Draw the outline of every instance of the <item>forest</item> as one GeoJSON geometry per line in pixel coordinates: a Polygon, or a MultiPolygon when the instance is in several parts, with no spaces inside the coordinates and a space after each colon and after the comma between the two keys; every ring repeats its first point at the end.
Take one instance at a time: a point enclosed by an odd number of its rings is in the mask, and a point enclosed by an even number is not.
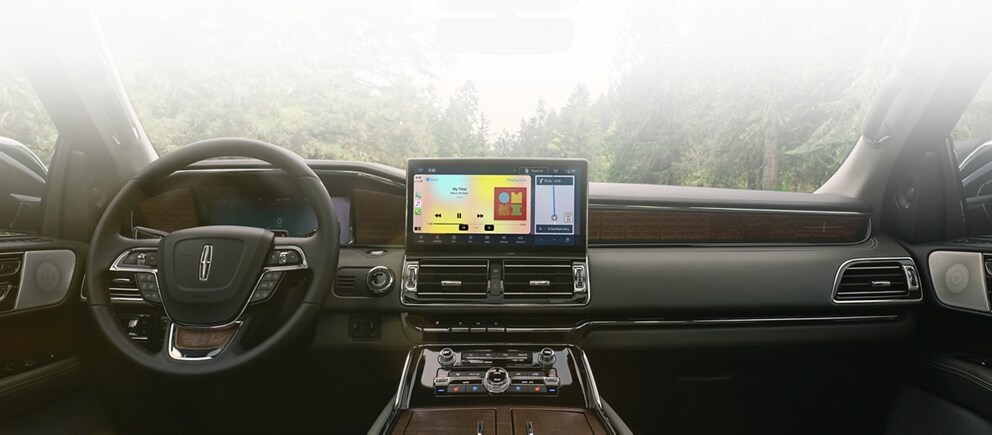
{"type": "MultiPolygon", "coordinates": [[[[539,98],[515,130],[494,131],[471,80],[449,95],[440,97],[431,72],[454,60],[434,47],[429,23],[385,5],[365,3],[367,12],[347,17],[327,11],[274,10],[249,33],[226,39],[203,32],[196,20],[184,19],[199,2],[181,2],[179,7],[142,16],[113,17],[105,27],[108,44],[144,130],[161,154],[204,138],[233,135],[255,138],[284,146],[307,158],[362,160],[403,167],[408,156],[451,156],[580,157],[590,160],[593,181],[800,191],[813,191],[834,172],[858,140],[860,124],[883,80],[887,77],[912,25],[912,14],[878,25],[873,14],[826,7],[813,16],[796,19],[785,11],[751,14],[745,27],[736,18],[748,12],[730,1],[717,11],[701,6],[657,6],[655,2],[621,3],[620,50],[612,61],[615,72],[607,92],[595,95],[582,83],[576,83],[566,103],[554,108],[539,98]],[[306,34],[285,29],[305,26],[321,19],[319,29],[306,34]],[[732,34],[698,31],[709,26],[732,26],[732,34]],[[354,33],[367,36],[357,44],[354,33]]],[[[0,135],[23,141],[47,161],[57,135],[27,84],[0,46],[0,135]]],[[[992,105],[984,91],[954,135],[987,134],[992,105]]],[[[233,14],[211,24],[221,29],[250,17],[233,14]]],[[[105,10],[128,14],[127,2],[107,1],[105,10]]],[[[886,8],[890,2],[878,2],[861,8],[886,8]]]]}

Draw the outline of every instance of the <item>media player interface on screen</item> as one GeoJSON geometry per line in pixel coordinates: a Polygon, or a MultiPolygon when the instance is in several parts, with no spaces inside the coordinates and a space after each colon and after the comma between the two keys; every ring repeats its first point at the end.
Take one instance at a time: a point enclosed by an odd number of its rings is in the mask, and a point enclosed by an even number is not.
{"type": "Polygon", "coordinates": [[[580,232],[578,206],[580,193],[576,186],[581,180],[578,168],[518,167],[490,168],[442,167],[413,167],[410,212],[412,216],[411,225],[414,244],[538,245],[555,246],[567,246],[576,244],[576,235],[580,232]]]}

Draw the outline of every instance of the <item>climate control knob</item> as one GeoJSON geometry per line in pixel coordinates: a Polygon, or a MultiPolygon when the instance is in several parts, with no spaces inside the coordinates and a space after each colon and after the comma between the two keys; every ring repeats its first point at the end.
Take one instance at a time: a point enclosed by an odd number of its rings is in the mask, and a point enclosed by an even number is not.
{"type": "Polygon", "coordinates": [[[511,381],[508,373],[505,369],[498,367],[493,367],[488,370],[482,380],[483,385],[490,393],[497,394],[505,392],[510,386],[511,381]]]}
{"type": "Polygon", "coordinates": [[[449,366],[455,363],[455,352],[450,347],[446,347],[437,353],[437,362],[444,366],[449,366]]]}
{"type": "Polygon", "coordinates": [[[443,366],[450,366],[454,364],[455,358],[453,350],[449,348],[443,348],[438,355],[438,362],[443,366]]]}
{"type": "Polygon", "coordinates": [[[552,365],[555,363],[556,359],[555,353],[552,349],[548,348],[544,348],[539,352],[538,359],[538,363],[542,365],[552,365]]]}

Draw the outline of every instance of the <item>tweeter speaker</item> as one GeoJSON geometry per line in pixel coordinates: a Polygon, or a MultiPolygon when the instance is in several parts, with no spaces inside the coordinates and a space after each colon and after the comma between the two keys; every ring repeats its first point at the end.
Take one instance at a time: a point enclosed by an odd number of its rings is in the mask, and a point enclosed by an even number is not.
{"type": "Polygon", "coordinates": [[[929,268],[931,280],[937,297],[943,304],[954,307],[986,312],[990,311],[983,265],[983,254],[970,252],[936,251],[929,255],[929,268]]]}

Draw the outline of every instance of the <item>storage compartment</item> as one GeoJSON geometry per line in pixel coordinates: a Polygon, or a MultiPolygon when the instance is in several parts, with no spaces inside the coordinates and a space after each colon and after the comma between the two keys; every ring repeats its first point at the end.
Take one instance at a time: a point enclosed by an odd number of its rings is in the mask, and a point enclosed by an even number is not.
{"type": "Polygon", "coordinates": [[[585,408],[537,407],[510,405],[497,405],[490,407],[486,406],[478,407],[422,408],[405,410],[400,413],[390,433],[394,435],[437,434],[463,435],[468,434],[505,435],[605,435],[609,433],[601,421],[593,411],[585,408]]]}
{"type": "Polygon", "coordinates": [[[592,425],[583,410],[554,410],[526,409],[512,409],[513,435],[590,435],[603,432],[594,432],[593,427],[602,430],[602,426],[597,419],[592,425]]]}
{"type": "Polygon", "coordinates": [[[458,435],[471,434],[496,435],[496,409],[470,408],[468,409],[444,409],[422,410],[411,410],[403,414],[395,426],[392,434],[397,435],[404,435],[427,434],[436,435],[447,434],[458,435]]]}

